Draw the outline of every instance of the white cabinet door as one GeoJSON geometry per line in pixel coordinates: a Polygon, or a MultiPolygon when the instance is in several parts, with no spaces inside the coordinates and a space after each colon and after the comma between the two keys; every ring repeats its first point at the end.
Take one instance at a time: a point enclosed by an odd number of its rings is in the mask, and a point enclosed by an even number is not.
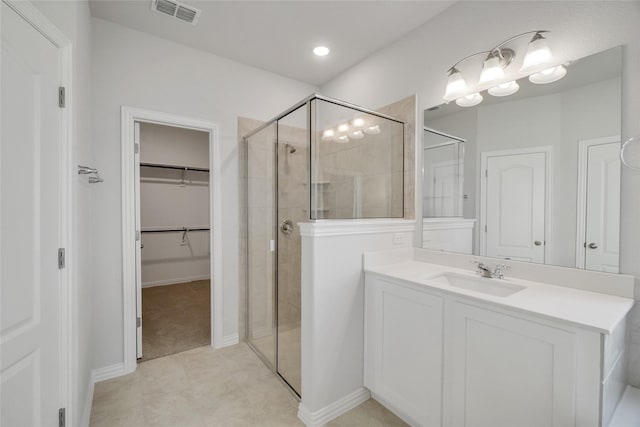
{"type": "Polygon", "coordinates": [[[450,375],[444,412],[449,414],[444,425],[460,427],[510,427],[575,426],[576,358],[575,334],[567,331],[483,309],[457,301],[452,301],[447,319],[451,321],[448,333],[451,357],[447,359],[445,371],[450,375]]]}
{"type": "Polygon", "coordinates": [[[418,291],[378,279],[368,280],[365,293],[365,386],[370,389],[374,397],[413,425],[432,426],[441,426],[441,413],[443,298],[418,291]]]}

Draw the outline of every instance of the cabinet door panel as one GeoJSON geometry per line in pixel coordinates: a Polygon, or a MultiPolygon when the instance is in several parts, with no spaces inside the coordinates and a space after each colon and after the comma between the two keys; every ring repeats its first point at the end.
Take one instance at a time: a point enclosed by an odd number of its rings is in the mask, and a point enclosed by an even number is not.
{"type": "Polygon", "coordinates": [[[451,425],[475,427],[512,427],[567,426],[575,424],[575,337],[573,333],[479,308],[459,302],[453,302],[451,308],[452,333],[451,338],[451,365],[448,370],[452,375],[451,392],[451,425]]]}
{"type": "Polygon", "coordinates": [[[443,298],[413,290],[381,280],[368,281],[366,290],[365,375],[365,384],[373,393],[377,399],[413,424],[433,426],[441,424],[442,345],[443,298]]]}

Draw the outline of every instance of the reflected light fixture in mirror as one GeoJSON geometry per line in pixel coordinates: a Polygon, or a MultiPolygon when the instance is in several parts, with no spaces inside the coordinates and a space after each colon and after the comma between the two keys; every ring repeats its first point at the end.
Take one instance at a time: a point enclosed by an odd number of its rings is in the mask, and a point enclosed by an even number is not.
{"type": "Polygon", "coordinates": [[[364,134],[362,130],[356,130],[351,133],[350,136],[353,139],[362,139],[364,136],[364,134]]]}
{"type": "Polygon", "coordinates": [[[518,91],[520,86],[516,81],[509,81],[511,82],[506,82],[498,85],[489,89],[488,88],[488,93],[493,96],[499,97],[512,95],[518,91]]]}
{"type": "Polygon", "coordinates": [[[337,143],[345,143],[349,142],[349,137],[346,135],[342,135],[337,137],[333,140],[337,143]]]}
{"type": "Polygon", "coordinates": [[[365,134],[369,134],[373,135],[378,134],[381,132],[379,125],[376,124],[368,127],[363,130],[365,134]]]}
{"type": "Polygon", "coordinates": [[[561,79],[566,75],[567,71],[565,67],[559,64],[558,66],[547,69],[529,76],[529,81],[535,84],[545,84],[552,83],[561,79]]]}
{"type": "Polygon", "coordinates": [[[457,105],[463,107],[471,107],[477,105],[482,102],[483,98],[479,93],[474,93],[457,99],[456,102],[457,105]]]}
{"type": "Polygon", "coordinates": [[[335,135],[335,133],[333,129],[328,129],[324,131],[322,135],[322,140],[329,141],[327,140],[332,140],[335,135]]]}

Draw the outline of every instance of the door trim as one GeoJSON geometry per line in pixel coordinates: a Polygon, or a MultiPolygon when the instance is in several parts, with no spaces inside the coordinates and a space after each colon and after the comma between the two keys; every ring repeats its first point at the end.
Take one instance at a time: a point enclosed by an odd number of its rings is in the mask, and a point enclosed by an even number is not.
{"type": "Polygon", "coordinates": [[[577,203],[576,210],[577,214],[576,223],[576,247],[575,264],[576,268],[585,269],[585,264],[586,251],[584,244],[586,241],[586,208],[587,172],[588,150],[591,146],[615,143],[621,143],[621,135],[614,135],[612,136],[582,140],[578,140],[578,164],[577,187],[577,203]]]}
{"type": "Polygon", "coordinates": [[[9,0],[1,0],[54,45],[59,50],[60,84],[66,91],[66,108],[59,108],[60,134],[59,182],[60,186],[60,224],[59,247],[66,248],[66,267],[59,270],[60,295],[59,306],[60,342],[59,367],[60,371],[59,398],[59,406],[65,408],[70,420],[74,419],[71,415],[78,413],[85,408],[75,408],[73,397],[73,388],[78,377],[76,355],[79,351],[79,338],[72,325],[79,308],[72,303],[77,292],[76,284],[73,279],[75,268],[75,235],[73,225],[75,223],[74,206],[77,183],[77,177],[72,166],[75,162],[73,147],[73,114],[74,104],[72,78],[72,41],[29,1],[9,0]]]}
{"type": "Polygon", "coordinates": [[[491,157],[509,156],[513,155],[542,153],[545,154],[545,226],[544,237],[545,241],[544,248],[544,263],[550,263],[552,256],[553,242],[551,238],[553,205],[552,206],[553,194],[553,147],[549,145],[545,146],[529,147],[520,149],[489,151],[481,152],[481,166],[477,175],[481,190],[480,195],[480,205],[478,229],[479,237],[479,252],[481,256],[486,256],[486,233],[483,231],[486,226],[486,213],[487,181],[484,170],[487,170],[488,160],[491,157]]]}
{"type": "Polygon", "coordinates": [[[223,262],[222,219],[221,151],[219,141],[219,129],[217,123],[134,107],[122,106],[121,113],[121,153],[122,175],[122,207],[123,301],[124,339],[123,346],[124,374],[135,371],[137,364],[136,337],[137,333],[136,322],[137,313],[136,300],[136,215],[135,183],[134,122],[144,122],[209,132],[210,192],[210,222],[212,230],[210,234],[211,260],[211,305],[212,309],[211,324],[211,344],[214,349],[226,346],[223,334],[224,304],[223,262]]]}

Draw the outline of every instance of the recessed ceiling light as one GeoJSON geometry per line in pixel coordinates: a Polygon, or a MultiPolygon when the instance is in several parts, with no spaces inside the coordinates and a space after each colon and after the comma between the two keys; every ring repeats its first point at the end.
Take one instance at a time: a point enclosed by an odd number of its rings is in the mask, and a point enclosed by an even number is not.
{"type": "Polygon", "coordinates": [[[328,55],[330,51],[329,48],[322,46],[318,46],[313,49],[313,53],[317,56],[324,56],[328,55]]]}

